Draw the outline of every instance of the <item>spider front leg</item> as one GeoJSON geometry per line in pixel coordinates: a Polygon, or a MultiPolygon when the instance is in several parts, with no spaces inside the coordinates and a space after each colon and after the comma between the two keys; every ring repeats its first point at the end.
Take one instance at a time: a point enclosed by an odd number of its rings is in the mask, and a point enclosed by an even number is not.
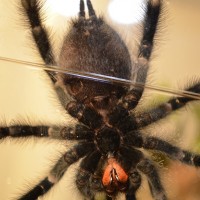
{"type": "MultiPolygon", "coordinates": [[[[136,63],[138,70],[136,74],[136,83],[143,84],[145,84],[147,76],[147,73],[149,69],[149,65],[148,65],[154,44],[154,40],[157,29],[160,16],[161,12],[161,6],[162,0],[149,0],[146,7],[144,24],[143,27],[143,36],[140,43],[138,55],[136,63]]],[[[135,108],[138,104],[140,100],[144,90],[144,86],[139,86],[141,87],[134,87],[123,97],[122,98],[122,102],[119,103],[116,107],[111,114],[110,121],[110,123],[114,125],[115,124],[119,121],[123,120],[124,118],[128,116],[127,111],[127,110],[131,110],[135,108]]]]}
{"type": "MultiPolygon", "coordinates": [[[[137,120],[135,122],[137,127],[141,128],[146,126],[161,119],[162,119],[174,111],[183,107],[188,103],[192,101],[193,101],[197,100],[191,97],[185,96],[184,97],[184,92],[182,97],[173,98],[166,103],[164,103],[157,107],[147,112],[141,113],[140,113],[136,116],[133,117],[137,120]]],[[[200,83],[198,83],[193,86],[186,89],[186,92],[192,92],[200,94],[200,83]]]]}
{"type": "MultiPolygon", "coordinates": [[[[174,98],[165,103],[164,103],[153,109],[145,112],[137,113],[130,114],[127,110],[127,109],[122,106],[118,105],[112,112],[110,116],[110,123],[116,126],[123,132],[131,132],[129,131],[140,129],[153,123],[159,120],[164,118],[172,112],[182,108],[183,107],[188,103],[192,101],[195,101],[196,99],[186,96],[184,98],[184,92],[182,97],[180,97],[174,98]]],[[[200,93],[200,83],[198,83],[193,86],[187,89],[188,92],[200,93]]]]}
{"type": "MultiPolygon", "coordinates": [[[[147,76],[147,73],[149,69],[149,65],[148,63],[150,59],[154,45],[154,40],[158,25],[160,16],[161,14],[162,0],[149,0],[147,4],[143,28],[143,36],[140,43],[137,61],[136,64],[138,68],[138,70],[136,76],[136,85],[137,83],[141,84],[145,84],[147,76]]],[[[133,87],[128,93],[122,100],[122,102],[123,106],[130,110],[135,108],[137,105],[143,93],[144,87],[145,86],[139,85],[141,86],[133,87]]]]}
{"type": "MultiPolygon", "coordinates": [[[[28,18],[29,24],[31,29],[32,35],[38,48],[40,54],[42,58],[46,64],[51,65],[55,64],[54,56],[53,55],[51,46],[49,40],[49,36],[46,31],[43,24],[42,23],[42,19],[40,16],[40,12],[42,7],[41,3],[37,0],[21,0],[21,3],[28,18]]],[[[54,83],[56,81],[54,77],[54,74],[55,73],[47,71],[48,74],[54,83]]]]}

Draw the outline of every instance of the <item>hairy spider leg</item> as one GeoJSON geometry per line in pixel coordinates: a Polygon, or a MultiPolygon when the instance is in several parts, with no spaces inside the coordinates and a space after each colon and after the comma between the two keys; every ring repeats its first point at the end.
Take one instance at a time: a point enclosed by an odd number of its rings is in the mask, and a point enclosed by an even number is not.
{"type": "Polygon", "coordinates": [[[76,118],[81,122],[89,127],[93,129],[95,128],[99,128],[102,125],[103,121],[102,117],[93,107],[87,106],[86,106],[75,101],[73,101],[68,104],[66,109],[70,115],[76,118]]]}
{"type": "MultiPolygon", "coordinates": [[[[23,10],[28,18],[30,28],[31,28],[32,35],[38,48],[40,54],[46,64],[50,64],[51,65],[55,63],[51,48],[49,41],[49,37],[43,25],[42,26],[42,21],[39,13],[41,9],[41,7],[38,1],[36,0],[21,0],[21,3],[23,7],[23,10]]],[[[0,139],[8,136],[17,137],[24,137],[34,135],[32,136],[40,137],[49,136],[48,133],[48,128],[50,127],[44,126],[40,126],[16,125],[18,126],[13,126],[0,128],[0,139]]],[[[47,72],[51,79],[55,82],[52,72],[47,72]]]]}
{"type": "Polygon", "coordinates": [[[85,126],[81,124],[78,124],[74,127],[64,127],[61,131],[60,133],[63,139],[72,140],[82,140],[93,141],[94,135],[95,135],[94,131],[93,131],[86,126],[85,126]]]}
{"type": "MultiPolygon", "coordinates": [[[[182,96],[184,97],[179,97],[173,98],[167,102],[162,104],[157,107],[145,112],[137,113],[133,113],[129,114],[129,112],[125,108],[121,106],[117,106],[112,112],[110,115],[109,120],[111,124],[117,126],[123,133],[127,133],[133,130],[135,130],[140,129],[153,123],[159,120],[164,118],[171,113],[176,110],[180,109],[186,105],[188,103],[192,101],[195,101],[195,99],[191,97],[186,97],[182,96]]],[[[200,93],[200,83],[198,83],[193,86],[186,89],[186,91],[191,92],[200,93]]]]}
{"type": "Polygon", "coordinates": [[[129,175],[129,186],[126,196],[126,200],[136,200],[136,190],[140,187],[141,183],[141,176],[136,169],[132,169],[134,170],[130,170],[129,175]]]}
{"type": "MultiPolygon", "coordinates": [[[[149,22],[148,21],[148,17],[145,21],[145,25],[151,24],[150,29],[148,25],[144,31],[144,35],[142,39],[141,46],[139,49],[139,53],[138,60],[142,61],[143,62],[139,62],[143,67],[139,68],[142,70],[137,74],[137,81],[140,82],[145,82],[146,80],[146,76],[148,68],[148,65],[143,63],[145,58],[146,60],[145,62],[149,60],[151,53],[153,45],[154,34],[155,34],[158,21],[159,13],[160,8],[156,11],[156,9],[151,9],[156,5],[160,4],[160,1],[157,1],[158,3],[153,2],[153,0],[148,2],[147,8],[147,12],[146,16],[149,14],[153,20],[149,22]],[[151,34],[152,30],[154,30],[153,37],[150,33],[147,38],[151,38],[152,36],[152,43],[145,43],[145,32],[149,29],[151,34]],[[155,12],[157,12],[157,22],[154,17],[155,15],[156,16],[155,12]],[[155,22],[156,26],[152,26],[155,22]]],[[[91,109],[86,107],[87,108],[80,109],[78,110],[79,112],[75,114],[76,118],[80,117],[80,121],[81,121],[86,124],[90,127],[92,128],[99,127],[101,124],[101,118],[97,117],[100,122],[99,125],[93,124],[95,123],[90,124],[90,120],[86,117],[84,116],[89,116],[91,115],[86,115],[80,116],[81,112],[82,114],[89,109],[91,109]]],[[[37,1],[33,1],[33,3],[28,3],[28,6],[25,4],[27,8],[36,8],[35,12],[37,13],[36,19],[40,22],[39,26],[39,30],[42,26],[39,15],[40,6],[38,5],[37,1]]],[[[141,127],[139,123],[136,127],[132,125],[132,126],[128,123],[123,123],[126,127],[118,125],[120,128],[120,130],[125,130],[125,132],[131,130],[135,130],[133,129],[138,127],[137,126],[141,127]]],[[[177,98],[170,104],[175,107],[174,110],[175,110],[181,107],[185,105],[185,103],[181,106],[177,103],[177,98]]],[[[65,157],[64,158],[69,161],[74,151],[68,151],[65,157]]],[[[134,97],[138,99],[138,102],[142,94],[143,90],[137,92],[134,97]]],[[[128,122],[132,122],[133,125],[133,120],[127,114],[127,109],[124,114],[127,118],[128,122]]],[[[73,134],[72,139],[76,136],[81,137],[81,136],[82,135],[75,131],[73,134]]],[[[93,9],[94,8],[90,8],[89,15],[92,16],[96,14],[94,12],[92,15],[93,9]]],[[[88,113],[93,112],[92,116],[95,116],[99,114],[94,110],[94,111],[89,111],[88,113]]],[[[93,138],[87,134],[82,138],[93,138]]],[[[115,118],[117,118],[117,122],[121,120],[117,117],[116,110],[115,112],[115,118]]],[[[88,7],[89,8],[91,3],[90,1],[87,1],[88,7]]],[[[129,110],[133,108],[135,107],[133,105],[132,107],[128,105],[129,110]]],[[[158,109],[158,112],[160,112],[163,114],[162,110],[158,109]]],[[[26,11],[29,18],[30,19],[32,18],[29,16],[28,11],[26,11]]],[[[26,1],[22,1],[22,4],[27,3],[26,1]]],[[[136,137],[135,135],[136,139],[140,141],[138,136],[136,137]]],[[[66,136],[69,137],[69,131],[66,136]]],[[[46,35],[47,35],[44,29],[43,30],[46,35]]],[[[194,90],[199,87],[194,87],[195,88],[194,90]]],[[[154,121],[152,121],[148,123],[152,123],[154,121]]],[[[190,163],[192,157],[190,157],[190,163]]],[[[195,164],[199,162],[195,161],[195,164]]],[[[48,35],[47,38],[47,43],[48,41],[48,35]]],[[[33,28],[31,24],[31,26],[32,30],[33,28]]],[[[184,103],[184,101],[186,100],[182,99],[184,103]]],[[[75,158],[73,159],[77,158],[74,154],[75,158]]],[[[197,158],[196,156],[196,160],[199,160],[197,158]]],[[[33,32],[33,37],[34,37],[34,33],[33,32]]],[[[40,52],[40,49],[38,45],[39,50],[40,52]]],[[[122,114],[121,111],[120,114],[122,114]]],[[[135,198],[135,196],[132,197],[135,198]]],[[[80,6],[81,8],[81,3],[80,6]]],[[[79,16],[81,15],[80,13],[79,16]]],[[[31,31],[34,32],[33,30],[31,31]]],[[[157,120],[156,118],[155,121],[157,120]]],[[[127,104],[126,107],[127,108],[127,104]]]]}
{"type": "MultiPolygon", "coordinates": [[[[38,0],[21,0],[21,3],[28,18],[29,24],[31,29],[32,35],[38,48],[40,54],[45,63],[46,64],[51,65],[55,64],[54,56],[53,55],[51,46],[49,40],[50,40],[49,36],[42,23],[42,19],[40,15],[41,7],[40,2],[39,4],[38,0]]],[[[53,82],[55,82],[54,73],[52,72],[47,71],[48,76],[49,75],[53,82]]]]}
{"type": "Polygon", "coordinates": [[[36,200],[38,197],[39,196],[45,193],[51,188],[53,184],[52,182],[47,179],[49,178],[46,178],[43,180],[37,185],[28,193],[19,199],[20,200],[36,200]]]}
{"type": "MultiPolygon", "coordinates": [[[[32,35],[37,46],[40,54],[42,58],[46,64],[51,65],[55,64],[54,58],[49,40],[50,39],[48,34],[45,29],[43,24],[42,23],[42,19],[40,15],[41,7],[41,6],[38,0],[21,0],[21,5],[23,6],[23,10],[28,18],[28,20],[32,35]]],[[[18,137],[29,136],[33,135],[38,137],[49,136],[48,133],[48,127],[46,126],[34,126],[36,127],[28,126],[14,126],[10,127],[0,128],[0,138],[3,138],[7,136],[18,137]]],[[[50,77],[53,82],[55,83],[56,81],[53,72],[48,72],[47,70],[47,73],[50,77]]]]}
{"type": "Polygon", "coordinates": [[[4,127],[0,128],[0,139],[4,138],[8,136],[15,137],[22,137],[31,136],[33,135],[37,137],[44,137],[48,136],[48,128],[50,127],[44,126],[22,126],[18,125],[16,126],[4,127]]]}
{"type": "MultiPolygon", "coordinates": [[[[138,56],[136,65],[137,65],[138,70],[136,76],[136,83],[138,83],[145,84],[147,76],[147,73],[149,69],[149,65],[148,63],[150,59],[154,45],[154,41],[156,32],[158,27],[160,15],[162,10],[162,6],[161,4],[162,0],[149,0],[147,3],[146,12],[144,21],[143,26],[143,36],[140,43],[138,56]]],[[[128,109],[130,110],[136,107],[143,93],[144,87],[142,86],[140,87],[135,87],[128,92],[122,99],[122,105],[128,109]]]]}
{"type": "MultiPolygon", "coordinates": [[[[143,29],[143,37],[142,37],[139,49],[138,58],[138,71],[136,77],[136,82],[139,83],[144,83],[146,82],[147,74],[149,68],[148,64],[152,51],[154,43],[154,39],[156,32],[160,16],[161,10],[162,5],[161,4],[162,0],[156,0],[158,1],[150,0],[147,4],[146,12],[145,17],[143,29]]],[[[122,98],[122,102],[119,103],[113,110],[110,114],[109,118],[109,122],[113,125],[118,126],[118,128],[124,132],[130,131],[136,128],[133,122],[133,120],[128,111],[134,109],[137,105],[143,93],[144,87],[134,87],[123,97],[122,98]],[[126,125],[126,127],[122,126],[120,125],[126,125]],[[127,122],[125,123],[121,123],[125,121],[127,122]]]]}
{"type": "Polygon", "coordinates": [[[101,158],[101,154],[100,152],[96,150],[96,151],[90,153],[81,161],[80,168],[77,173],[76,178],[76,184],[78,188],[85,197],[93,198],[95,194],[95,192],[104,190],[101,182],[101,176],[95,176],[94,173],[97,169],[99,162],[101,158]]]}
{"type": "MultiPolygon", "coordinates": [[[[93,143],[86,142],[82,142],[81,144],[73,146],[70,150],[66,152],[63,156],[56,164],[50,173],[59,179],[57,181],[62,178],[63,175],[70,165],[71,165],[76,162],[81,158],[85,156],[89,153],[94,151],[95,149],[95,147],[93,143]],[[63,174],[56,174],[57,169],[61,167],[57,165],[63,164],[63,162],[65,163],[64,168],[62,165],[62,170],[59,169],[59,173],[60,173],[61,170],[63,174]]],[[[29,191],[21,197],[20,196],[19,200],[34,200],[38,198],[38,197],[47,193],[51,187],[55,184],[47,179],[49,178],[47,177],[43,180],[31,190],[29,191]]]]}
{"type": "MultiPolygon", "coordinates": [[[[133,132],[129,132],[124,138],[124,141],[125,145],[130,146],[134,146],[138,148],[143,148],[147,150],[154,150],[159,151],[166,154],[168,157],[174,160],[177,160],[188,165],[199,167],[200,165],[200,155],[198,154],[192,153],[188,151],[183,150],[167,142],[162,140],[155,137],[151,137],[143,136],[143,134],[139,132],[135,133],[137,132],[131,131],[133,132]]],[[[158,193],[162,198],[160,199],[166,199],[165,195],[164,194],[164,190],[161,185],[160,182],[159,176],[157,174],[156,169],[150,169],[154,166],[150,166],[149,170],[153,174],[147,174],[147,171],[142,171],[145,166],[148,166],[148,162],[151,162],[149,161],[144,161],[143,167],[142,168],[138,166],[137,167],[138,169],[148,176],[149,176],[148,179],[150,184],[151,192],[152,190],[152,195],[157,199],[155,195],[160,189],[160,194],[158,193]]]]}
{"type": "Polygon", "coordinates": [[[139,131],[136,133],[135,131],[131,131],[133,132],[129,132],[125,137],[124,135],[124,144],[129,146],[133,146],[139,148],[143,148],[149,150],[154,150],[159,151],[166,154],[168,157],[174,160],[177,160],[188,165],[193,165],[191,166],[199,167],[200,165],[200,154],[191,153],[191,152],[183,150],[178,147],[174,146],[167,142],[155,137],[150,136],[152,137],[143,136],[143,133],[139,131]]]}
{"type": "Polygon", "coordinates": [[[141,160],[137,165],[137,169],[143,173],[144,174],[145,174],[148,180],[150,187],[152,195],[155,199],[156,200],[167,200],[167,198],[165,194],[165,192],[160,181],[160,179],[157,170],[150,160],[146,159],[141,160]]]}
{"type": "Polygon", "coordinates": [[[148,60],[149,60],[151,55],[154,43],[154,39],[158,24],[161,11],[161,4],[162,0],[151,0],[147,2],[147,4],[146,13],[144,21],[143,35],[139,49],[138,59],[139,58],[144,58],[148,60]]]}
{"type": "MultiPolygon", "coordinates": [[[[179,109],[183,107],[188,103],[192,101],[193,101],[197,100],[191,97],[184,97],[184,92],[182,97],[179,97],[173,98],[167,102],[162,104],[155,108],[146,112],[140,113],[136,116],[134,117],[137,119],[136,126],[137,126],[141,128],[146,126],[161,119],[162,119],[174,111],[179,109]]],[[[195,85],[186,89],[186,91],[200,94],[200,83],[196,83],[195,85]]]]}

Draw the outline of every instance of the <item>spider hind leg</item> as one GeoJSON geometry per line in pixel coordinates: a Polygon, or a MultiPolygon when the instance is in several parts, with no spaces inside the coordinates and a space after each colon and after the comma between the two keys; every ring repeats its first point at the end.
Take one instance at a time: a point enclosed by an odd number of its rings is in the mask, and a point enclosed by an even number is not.
{"type": "Polygon", "coordinates": [[[145,174],[148,180],[150,187],[151,192],[153,197],[157,200],[167,200],[164,189],[162,185],[157,171],[155,167],[151,162],[151,161],[147,159],[144,159],[139,162],[141,163],[138,163],[137,168],[140,171],[144,174],[145,174]]]}
{"type": "Polygon", "coordinates": [[[77,186],[79,190],[84,196],[92,198],[95,194],[95,191],[102,191],[103,189],[100,176],[98,176],[94,174],[98,167],[101,157],[101,155],[99,151],[95,151],[91,153],[90,153],[82,160],[80,165],[80,169],[77,174],[76,183],[77,186]]]}

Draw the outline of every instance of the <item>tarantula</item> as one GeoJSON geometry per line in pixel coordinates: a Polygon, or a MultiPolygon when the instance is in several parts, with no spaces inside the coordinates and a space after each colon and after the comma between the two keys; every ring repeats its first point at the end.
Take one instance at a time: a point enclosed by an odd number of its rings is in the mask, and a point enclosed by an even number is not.
{"type": "MultiPolygon", "coordinates": [[[[120,191],[124,193],[126,200],[136,200],[136,193],[141,184],[141,174],[144,174],[147,178],[152,195],[155,200],[166,200],[168,199],[156,168],[153,161],[146,157],[141,150],[154,150],[164,153],[171,159],[177,160],[183,163],[197,167],[200,166],[200,155],[183,150],[159,138],[142,134],[142,130],[147,126],[164,118],[174,111],[181,108],[194,99],[187,97],[181,97],[173,98],[157,107],[152,109],[147,112],[142,112],[138,115],[132,111],[136,108],[144,91],[144,87],[130,87],[129,85],[93,80],[70,74],[46,71],[56,87],[65,94],[68,94],[74,99],[69,102],[64,102],[67,111],[73,118],[77,119],[77,123],[72,127],[61,127],[58,136],[64,140],[78,141],[63,156],[55,165],[51,172],[59,181],[70,165],[80,161],[80,165],[77,172],[75,181],[78,189],[82,194],[83,198],[94,199],[97,192],[106,192],[106,199],[114,199],[120,191]]],[[[115,30],[106,23],[103,18],[96,15],[90,0],[87,0],[87,4],[89,15],[88,19],[85,15],[85,4],[83,0],[80,0],[80,9],[78,18],[73,21],[71,27],[64,40],[58,61],[55,60],[49,40],[49,35],[44,27],[40,12],[43,5],[37,0],[21,0],[21,4],[24,12],[28,20],[30,29],[36,45],[41,56],[46,64],[51,66],[56,65],[66,69],[72,69],[76,71],[80,71],[99,74],[122,79],[131,80],[132,69],[137,67],[138,71],[134,74],[137,83],[145,83],[149,66],[149,62],[154,44],[155,35],[158,25],[162,9],[162,0],[148,0],[146,6],[143,28],[143,35],[138,49],[137,60],[133,62],[127,47],[122,39],[115,30]]],[[[35,127],[27,126],[14,126],[0,128],[0,135],[2,138],[8,136],[23,136],[32,135],[41,137],[46,136],[51,137],[52,128],[40,126],[35,127]]],[[[35,200],[40,196],[45,194],[55,184],[47,177],[26,194],[20,197],[21,200],[35,200]]],[[[199,82],[186,89],[186,91],[200,93],[200,84],[199,82]]],[[[59,91],[57,95],[62,95],[59,91]]]]}

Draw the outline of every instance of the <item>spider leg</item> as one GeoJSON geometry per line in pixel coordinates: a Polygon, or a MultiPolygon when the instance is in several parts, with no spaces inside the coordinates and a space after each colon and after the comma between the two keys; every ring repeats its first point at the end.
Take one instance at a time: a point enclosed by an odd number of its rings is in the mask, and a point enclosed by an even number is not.
{"type": "Polygon", "coordinates": [[[103,187],[101,181],[101,176],[95,176],[94,174],[97,168],[101,157],[101,153],[98,151],[94,151],[86,156],[81,162],[80,167],[80,169],[77,174],[76,180],[76,184],[79,190],[80,191],[87,197],[94,197],[95,194],[94,191],[102,191],[103,189],[103,187]]]}
{"type": "MultiPolygon", "coordinates": [[[[140,83],[144,84],[146,81],[147,73],[149,68],[148,66],[148,62],[151,55],[152,50],[154,43],[154,38],[157,28],[161,11],[161,4],[162,0],[149,0],[147,4],[146,12],[145,17],[143,29],[143,37],[142,37],[139,49],[138,58],[138,71],[136,77],[136,83],[140,83]]],[[[110,119],[109,120],[111,124],[115,125],[129,115],[127,111],[127,110],[131,110],[135,108],[137,105],[143,93],[144,87],[134,87],[122,98],[122,102],[117,105],[114,109],[110,115],[110,119]]]]}
{"type": "Polygon", "coordinates": [[[162,0],[149,0],[147,3],[146,13],[144,21],[143,34],[143,36],[141,40],[141,45],[140,43],[138,58],[142,58],[149,59],[151,55],[152,50],[154,43],[154,39],[158,24],[161,11],[161,6],[162,0]]]}
{"type": "MultiPolygon", "coordinates": [[[[42,6],[39,2],[38,0],[21,0],[21,3],[28,18],[32,34],[33,37],[38,48],[40,54],[45,63],[49,65],[53,65],[55,63],[53,54],[52,53],[51,44],[50,46],[49,40],[49,36],[46,31],[43,24],[42,23],[42,19],[39,14],[42,6]]],[[[55,82],[55,80],[52,72],[47,72],[51,79],[55,82]]]]}
{"type": "Polygon", "coordinates": [[[35,200],[40,196],[48,192],[51,187],[52,187],[54,183],[51,182],[47,179],[49,178],[46,178],[43,180],[28,193],[21,197],[19,200],[35,200]]]}
{"type": "Polygon", "coordinates": [[[127,199],[125,200],[136,200],[136,193],[141,184],[141,177],[137,170],[136,169],[137,163],[139,163],[141,159],[143,159],[144,156],[142,152],[136,149],[132,148],[128,148],[124,146],[120,148],[119,153],[117,156],[117,159],[120,164],[124,170],[125,170],[128,175],[128,181],[126,184],[121,182],[122,187],[120,188],[126,192],[125,198],[127,199]]]}
{"type": "Polygon", "coordinates": [[[69,140],[83,140],[92,141],[94,136],[94,132],[92,130],[85,126],[81,124],[77,124],[77,125],[74,126],[76,127],[65,127],[61,130],[60,134],[62,135],[62,138],[69,140]]]}
{"type": "Polygon", "coordinates": [[[130,194],[132,195],[126,194],[126,198],[125,196],[126,200],[137,200],[135,194],[130,194]]]}
{"type": "MultiPolygon", "coordinates": [[[[92,143],[83,142],[80,144],[76,145],[71,149],[64,154],[62,158],[58,161],[52,170],[50,174],[54,176],[57,180],[58,181],[60,180],[69,166],[76,162],[81,158],[88,154],[90,152],[94,150],[94,144],[92,143]]],[[[54,184],[48,180],[48,177],[45,178],[45,179],[40,182],[40,183],[27,193],[20,198],[19,200],[34,200],[38,198],[38,197],[47,193],[48,191],[54,184]]]]}
{"type": "MultiPolygon", "coordinates": [[[[185,106],[188,102],[195,101],[195,99],[191,97],[183,96],[184,97],[180,97],[174,98],[170,100],[166,103],[162,104],[156,108],[153,109],[147,112],[141,113],[140,112],[138,116],[135,116],[135,120],[136,126],[141,128],[159,120],[165,117],[171,113],[171,112],[181,108],[185,106]]],[[[199,95],[200,91],[200,83],[198,83],[193,86],[187,89],[186,91],[191,92],[198,93],[199,95]]],[[[184,96],[184,93],[183,94],[184,96]]]]}
{"type": "Polygon", "coordinates": [[[80,104],[74,101],[71,101],[67,106],[67,108],[66,109],[71,116],[77,118],[79,121],[93,129],[95,128],[99,128],[103,123],[103,120],[101,115],[93,108],[89,106],[86,106],[82,104],[80,104]]]}
{"type": "Polygon", "coordinates": [[[150,184],[150,188],[152,193],[152,195],[155,199],[156,200],[167,200],[167,198],[165,194],[165,192],[162,185],[157,171],[155,167],[151,162],[151,161],[145,158],[146,159],[141,160],[137,165],[137,169],[147,176],[149,184],[150,184]]]}
{"type": "MultiPolygon", "coordinates": [[[[138,57],[137,66],[138,64],[138,70],[136,76],[136,83],[140,83],[144,84],[146,81],[147,73],[149,68],[148,63],[149,60],[151,55],[154,44],[154,40],[158,25],[161,11],[161,6],[162,0],[149,0],[147,3],[146,12],[144,21],[143,32],[143,36],[140,43],[138,57]]],[[[136,107],[143,93],[144,87],[134,87],[134,88],[130,90],[126,96],[122,99],[122,103],[124,107],[128,108],[130,110],[136,107]]]]}
{"type": "Polygon", "coordinates": [[[125,170],[129,172],[129,187],[126,196],[126,200],[132,199],[136,199],[135,195],[138,188],[140,187],[141,183],[141,177],[138,171],[138,170],[145,174],[147,176],[152,192],[152,196],[157,200],[166,200],[165,192],[160,181],[160,179],[156,169],[152,163],[148,159],[144,158],[144,156],[142,152],[138,150],[133,148],[124,147],[120,149],[119,154],[120,154],[118,159],[125,170]]]}
{"type": "Polygon", "coordinates": [[[9,126],[11,127],[6,127],[0,128],[0,139],[10,136],[15,137],[24,137],[34,135],[32,136],[43,137],[47,137],[48,135],[48,128],[50,127],[44,126],[9,126]]]}
{"type": "Polygon", "coordinates": [[[140,187],[141,183],[141,176],[135,168],[129,172],[129,186],[126,196],[126,200],[136,200],[136,192],[139,187],[140,187]]]}
{"type": "Polygon", "coordinates": [[[142,133],[133,131],[131,132],[129,132],[124,138],[124,144],[129,146],[133,146],[138,148],[142,148],[150,150],[154,150],[162,152],[166,154],[167,154],[168,157],[172,159],[177,160],[186,164],[198,167],[200,166],[200,154],[191,153],[191,152],[183,150],[165,141],[155,137],[151,136],[152,137],[143,136],[142,133]]]}
{"type": "MultiPolygon", "coordinates": [[[[159,120],[164,118],[171,113],[176,110],[180,109],[186,105],[188,103],[197,99],[187,96],[184,97],[184,93],[183,92],[183,97],[177,97],[172,99],[167,102],[162,104],[155,108],[146,112],[138,113],[132,113],[130,114],[127,110],[127,109],[119,105],[113,110],[109,117],[109,123],[113,125],[118,127],[123,133],[127,133],[130,131],[140,129],[153,123],[159,120]]],[[[198,83],[193,86],[187,89],[186,91],[189,92],[200,93],[200,83],[198,83]]]]}
{"type": "Polygon", "coordinates": [[[155,137],[145,137],[147,138],[143,138],[143,143],[142,147],[145,149],[155,150],[160,151],[165,153],[171,158],[179,161],[184,163],[188,165],[192,165],[198,167],[200,166],[200,155],[198,154],[192,153],[188,151],[183,150],[175,146],[174,146],[167,142],[162,140],[155,137]]]}

